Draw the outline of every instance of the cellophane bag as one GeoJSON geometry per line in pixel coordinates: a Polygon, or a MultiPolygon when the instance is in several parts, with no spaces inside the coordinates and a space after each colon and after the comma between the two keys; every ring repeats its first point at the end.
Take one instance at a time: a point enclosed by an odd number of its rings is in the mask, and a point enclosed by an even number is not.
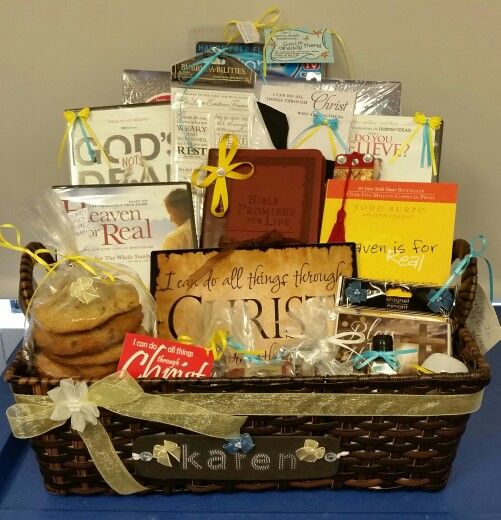
{"type": "Polygon", "coordinates": [[[125,334],[131,332],[155,335],[156,319],[155,304],[148,290],[135,272],[125,266],[106,262],[80,254],[74,227],[70,221],[60,200],[52,190],[47,190],[21,218],[37,238],[58,261],[49,266],[39,262],[45,269],[39,280],[26,312],[28,324],[25,340],[26,353],[38,373],[52,378],[77,377],[89,379],[99,379],[115,371],[118,363],[125,334]]]}
{"type": "Polygon", "coordinates": [[[290,338],[290,342],[282,346],[277,354],[278,358],[288,361],[292,364],[294,375],[303,377],[335,375],[346,375],[353,372],[353,365],[351,361],[343,363],[336,359],[340,346],[340,342],[333,333],[337,315],[332,297],[314,297],[303,302],[294,313],[294,325],[287,326],[287,334],[290,338]]]}

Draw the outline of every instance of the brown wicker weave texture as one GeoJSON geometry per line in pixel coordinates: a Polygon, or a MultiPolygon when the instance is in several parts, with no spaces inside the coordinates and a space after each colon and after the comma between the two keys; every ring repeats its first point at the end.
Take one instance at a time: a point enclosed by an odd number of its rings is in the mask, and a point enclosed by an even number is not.
{"type": "MultiPolygon", "coordinates": [[[[461,435],[469,415],[430,417],[249,417],[242,430],[253,435],[298,435],[309,437],[332,435],[340,439],[341,449],[350,453],[341,459],[339,472],[331,478],[305,481],[242,482],[228,481],[142,481],[150,490],[171,493],[187,491],[199,493],[226,490],[254,490],[300,488],[333,488],[351,487],[365,489],[417,488],[427,490],[439,490],[446,484],[461,435]]],[[[469,374],[443,374],[420,376],[343,376],[324,378],[226,379],[194,380],[153,380],[141,381],[144,391],[154,393],[197,392],[314,392],[367,393],[375,390],[385,393],[424,394],[430,393],[457,394],[478,392],[490,381],[490,371],[474,340],[464,327],[456,331],[455,352],[469,367],[469,374]]],[[[97,472],[80,437],[66,425],[32,440],[32,445],[41,469],[46,489],[52,493],[85,495],[112,492],[97,472]]],[[[133,439],[139,436],[161,433],[182,434],[187,432],[165,425],[132,419],[101,410],[100,419],[108,432],[118,454],[132,473],[131,453],[133,439]]],[[[20,356],[5,374],[15,393],[43,395],[59,381],[28,375],[20,356]]],[[[464,325],[474,296],[476,283],[476,262],[474,258],[463,275],[454,317],[459,326],[464,325]]],[[[32,260],[25,254],[21,266],[20,296],[25,308],[33,293],[32,260]]],[[[467,242],[457,240],[454,244],[454,258],[460,258],[469,252],[467,242]]],[[[40,248],[42,244],[29,244],[32,249],[40,248]]]]}

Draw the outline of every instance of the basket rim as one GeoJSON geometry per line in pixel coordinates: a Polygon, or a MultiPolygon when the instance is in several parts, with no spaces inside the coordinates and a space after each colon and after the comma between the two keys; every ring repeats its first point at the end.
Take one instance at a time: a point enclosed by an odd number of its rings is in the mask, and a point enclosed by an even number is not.
{"type": "MultiPolygon", "coordinates": [[[[243,389],[247,390],[255,383],[272,385],[267,389],[273,393],[273,386],[280,386],[280,393],[284,393],[283,386],[289,384],[295,387],[302,384],[315,385],[334,383],[341,384],[350,384],[355,387],[367,384],[381,384],[399,388],[413,383],[444,384],[461,386],[475,385],[485,387],[490,383],[490,366],[481,352],[475,339],[467,328],[462,328],[457,331],[463,342],[468,344],[470,352],[477,366],[475,370],[465,373],[407,374],[385,375],[368,375],[364,374],[356,375],[317,376],[301,377],[288,376],[260,378],[188,378],[150,379],[140,378],[136,381],[142,386],[157,386],[161,385],[184,386],[196,386],[209,389],[214,386],[227,384],[233,386],[241,384],[243,389]]],[[[5,372],[4,380],[11,385],[32,385],[57,386],[62,379],[25,375],[19,372],[23,364],[21,354],[19,351],[14,360],[5,372]]],[[[79,378],[90,384],[98,380],[79,378]]]]}

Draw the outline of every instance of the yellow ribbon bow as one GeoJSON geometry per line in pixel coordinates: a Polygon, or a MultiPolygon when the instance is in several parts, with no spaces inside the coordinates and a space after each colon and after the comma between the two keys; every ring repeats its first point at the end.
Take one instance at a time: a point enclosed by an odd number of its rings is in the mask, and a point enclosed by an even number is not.
{"type": "Polygon", "coordinates": [[[238,180],[245,180],[252,176],[254,172],[254,166],[249,162],[231,163],[238,149],[239,142],[237,136],[233,134],[224,134],[219,143],[218,166],[205,165],[200,167],[193,171],[191,181],[192,185],[201,188],[205,188],[215,182],[211,205],[211,213],[216,217],[223,217],[227,212],[229,205],[229,199],[226,178],[238,180]],[[239,173],[233,170],[244,165],[250,167],[250,171],[246,173],[239,173]],[[197,180],[199,175],[205,169],[208,173],[202,181],[197,180]],[[229,151],[227,150],[228,142],[231,138],[231,145],[229,151]],[[217,209],[221,206],[221,210],[217,209]]]}
{"type": "Polygon", "coordinates": [[[2,224],[0,227],[0,247],[23,253],[27,253],[31,258],[44,267],[47,271],[51,271],[51,265],[44,260],[39,255],[43,253],[50,253],[50,251],[46,249],[39,249],[34,252],[26,248],[21,245],[21,238],[19,230],[15,226],[11,224],[2,224]],[[16,238],[14,243],[7,240],[2,233],[1,229],[10,229],[14,230],[16,238]]]}
{"type": "MultiPolygon", "coordinates": [[[[58,166],[60,166],[65,146],[69,136],[70,131],[78,121],[83,125],[81,130],[85,129],[87,132],[93,139],[96,145],[100,150],[107,163],[110,164],[109,159],[102,146],[97,136],[90,125],[87,121],[91,113],[90,107],[84,107],[76,113],[70,110],[64,111],[63,116],[67,123],[67,125],[60,144],[58,155],[58,166]]],[[[93,152],[90,146],[89,140],[84,131],[84,137],[91,156],[93,152]]]]}
{"type": "Polygon", "coordinates": [[[300,461],[312,463],[324,457],[326,451],[324,447],[320,447],[318,442],[312,439],[306,439],[303,447],[296,450],[296,455],[300,461]]]}
{"type": "MultiPolygon", "coordinates": [[[[143,491],[147,489],[137,482],[128,471],[118,455],[104,427],[97,419],[99,413],[96,407],[100,407],[123,416],[167,424],[194,432],[224,439],[237,437],[246,417],[237,417],[178,400],[177,396],[145,393],[136,381],[126,372],[122,371],[110,375],[92,384],[89,388],[82,382],[75,384],[70,380],[61,380],[61,391],[55,393],[51,390],[53,396],[15,395],[16,403],[8,408],[6,412],[11,429],[15,437],[25,439],[36,437],[61,426],[69,419],[82,439],[98,471],[111,488],[120,494],[129,494],[143,491]],[[67,392],[71,385],[75,387],[74,392],[67,392]]],[[[173,450],[168,453],[175,458],[173,450]]]]}
{"type": "Polygon", "coordinates": [[[406,151],[409,144],[417,134],[420,129],[423,128],[423,135],[422,139],[423,143],[423,150],[421,162],[421,166],[423,166],[424,152],[425,145],[429,148],[432,170],[434,176],[437,176],[437,169],[434,148],[434,132],[439,129],[442,123],[442,118],[438,116],[434,116],[428,117],[424,114],[420,112],[416,112],[414,118],[415,128],[408,137],[402,144],[390,160],[390,163],[393,163],[406,151]]]}
{"type": "MultiPolygon", "coordinates": [[[[144,290],[145,294],[149,294],[149,290],[141,279],[135,273],[120,266],[112,264],[90,256],[76,254],[64,255],[60,255],[59,259],[53,263],[47,262],[39,255],[43,253],[54,254],[46,248],[39,249],[34,252],[26,248],[21,245],[21,238],[19,230],[13,224],[2,224],[0,227],[0,247],[28,254],[34,261],[44,267],[47,271],[38,283],[24,314],[28,316],[32,303],[42,286],[61,264],[68,262],[77,264],[85,270],[89,272],[95,278],[111,283],[115,283],[115,277],[110,271],[112,270],[130,278],[144,290]],[[5,238],[2,229],[12,229],[15,233],[15,242],[11,242],[5,238]]],[[[78,299],[84,303],[88,303],[94,299],[94,290],[92,278],[87,277],[80,277],[70,287],[70,295],[78,299]]]]}
{"type": "Polygon", "coordinates": [[[152,457],[157,459],[158,463],[168,467],[172,467],[170,456],[179,462],[181,457],[181,449],[178,444],[168,440],[164,440],[163,445],[154,445],[153,450],[152,457]]]}
{"type": "Polygon", "coordinates": [[[242,356],[248,356],[255,358],[264,354],[264,351],[257,351],[255,350],[251,351],[230,338],[227,332],[221,329],[217,329],[213,334],[207,345],[206,349],[208,353],[212,353],[215,361],[219,361],[222,357],[227,348],[230,348],[242,356]]]}
{"type": "MultiPolygon", "coordinates": [[[[277,7],[271,7],[264,12],[260,18],[253,22],[252,22],[257,31],[260,29],[271,28],[275,26],[280,16],[280,9],[277,7]]],[[[227,43],[230,43],[237,39],[240,34],[237,28],[231,33],[233,27],[242,22],[241,20],[230,20],[227,24],[225,28],[225,39],[227,43]]]]}

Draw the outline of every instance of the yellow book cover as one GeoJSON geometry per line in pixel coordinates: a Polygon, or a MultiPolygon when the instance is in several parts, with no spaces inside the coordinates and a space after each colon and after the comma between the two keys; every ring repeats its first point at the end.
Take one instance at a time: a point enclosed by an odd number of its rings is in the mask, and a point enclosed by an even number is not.
{"type": "MultiPolygon", "coordinates": [[[[427,183],[375,181],[349,181],[345,206],[346,215],[345,224],[346,241],[356,242],[357,254],[358,276],[363,278],[434,285],[441,285],[446,281],[450,273],[457,193],[457,185],[446,183],[427,183]]],[[[341,207],[345,184],[345,180],[328,180],[321,234],[321,243],[329,242],[338,211],[341,207]]]]}

